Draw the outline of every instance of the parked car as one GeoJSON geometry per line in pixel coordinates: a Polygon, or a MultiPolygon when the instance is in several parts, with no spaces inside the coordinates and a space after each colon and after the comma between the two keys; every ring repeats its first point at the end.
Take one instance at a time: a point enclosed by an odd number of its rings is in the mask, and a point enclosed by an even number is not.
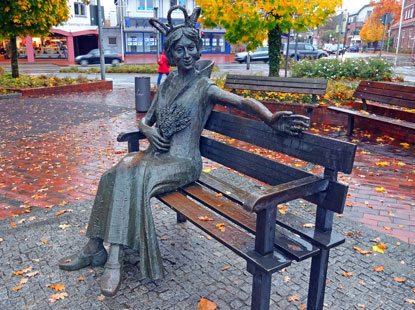
{"type": "Polygon", "coordinates": [[[347,49],[348,52],[359,52],[359,47],[357,46],[349,46],[347,49]]]}
{"type": "Polygon", "coordinates": [[[338,48],[338,44],[325,44],[323,48],[329,55],[332,54],[336,55],[338,49],[339,47],[339,54],[344,54],[346,50],[343,45],[342,43],[338,48]]]}
{"type": "MultiPolygon", "coordinates": [[[[268,46],[264,47],[260,47],[258,48],[253,52],[249,52],[250,56],[250,61],[262,61],[265,63],[267,63],[269,59],[268,46]]],[[[235,60],[239,62],[240,63],[246,62],[247,58],[248,52],[240,52],[235,54],[235,60]]]]}
{"type": "MultiPolygon", "coordinates": [[[[100,62],[100,56],[99,49],[92,49],[88,54],[84,55],[77,56],[75,59],[75,62],[80,65],[85,66],[89,64],[99,64],[100,62]]],[[[111,64],[115,65],[121,63],[122,61],[122,55],[118,53],[112,51],[106,50],[104,50],[104,54],[105,64],[111,64]]]]}
{"type": "MultiPolygon", "coordinates": [[[[326,51],[319,49],[308,43],[297,43],[297,56],[295,52],[296,48],[295,46],[296,44],[295,42],[290,42],[289,46],[288,57],[293,58],[297,57],[297,61],[298,60],[306,58],[318,59],[323,57],[327,57],[329,55],[326,51]]],[[[284,58],[287,52],[287,43],[283,43],[282,45],[281,52],[281,53],[284,58]]]]}

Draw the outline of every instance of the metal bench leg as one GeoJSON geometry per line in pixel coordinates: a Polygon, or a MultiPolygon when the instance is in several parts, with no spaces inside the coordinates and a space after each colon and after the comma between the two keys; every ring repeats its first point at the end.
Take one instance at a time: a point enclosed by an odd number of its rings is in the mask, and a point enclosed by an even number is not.
{"type": "Polygon", "coordinates": [[[347,131],[347,135],[350,136],[352,135],[354,127],[354,116],[352,115],[348,115],[348,120],[347,131]]]}
{"type": "Polygon", "coordinates": [[[251,310],[269,310],[270,297],[271,289],[271,284],[272,274],[264,272],[260,270],[253,265],[248,263],[248,271],[253,274],[253,283],[251,305],[251,310]]]}
{"type": "Polygon", "coordinates": [[[307,309],[312,310],[319,310],[323,309],[324,298],[326,282],[329,254],[329,250],[321,249],[320,254],[312,258],[309,285],[307,305],[307,309]]]}
{"type": "Polygon", "coordinates": [[[176,214],[177,216],[177,223],[183,223],[187,221],[187,218],[180,213],[177,212],[176,214]]]}

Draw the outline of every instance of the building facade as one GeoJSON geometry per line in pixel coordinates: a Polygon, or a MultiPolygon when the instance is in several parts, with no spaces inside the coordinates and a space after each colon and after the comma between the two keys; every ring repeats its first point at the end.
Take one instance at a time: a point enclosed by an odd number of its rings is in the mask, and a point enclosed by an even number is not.
{"type": "Polygon", "coordinates": [[[374,7],[369,5],[365,5],[355,13],[349,14],[348,21],[348,28],[346,36],[346,45],[357,46],[361,47],[362,43],[360,36],[360,32],[365,24],[367,19],[369,18],[373,11],[374,7]]]}
{"type": "MultiPolygon", "coordinates": [[[[42,59],[52,60],[57,59],[64,59],[73,63],[77,55],[85,54],[94,48],[98,48],[98,43],[97,8],[94,1],[90,1],[88,5],[78,0],[68,0],[69,11],[72,17],[66,22],[61,25],[52,28],[49,32],[48,36],[44,37],[34,37],[28,36],[24,38],[17,38],[18,55],[20,59],[27,59],[28,62],[35,62],[42,59]]],[[[5,58],[10,58],[9,42],[4,41],[0,43],[0,48],[4,47],[6,51],[5,58]]]]}
{"type": "MultiPolygon", "coordinates": [[[[399,50],[409,50],[413,53],[415,49],[415,0],[405,0],[403,11],[401,30],[399,42],[399,50]]],[[[391,35],[394,39],[394,47],[398,49],[398,40],[400,21],[391,26],[391,35]]]]}
{"type": "MultiPolygon", "coordinates": [[[[170,8],[175,5],[180,5],[186,8],[187,12],[192,12],[196,4],[194,0],[118,0],[116,3],[116,12],[113,14],[117,16],[116,26],[113,20],[111,23],[112,27],[104,28],[104,48],[108,48],[126,55],[131,54],[155,54],[162,51],[165,38],[160,34],[156,33],[155,29],[149,24],[149,18],[155,17],[167,24],[167,14],[170,8]]],[[[213,29],[200,29],[203,42],[203,48],[202,53],[230,53],[230,45],[224,40],[225,29],[220,27],[213,29]]],[[[179,10],[172,12],[172,20],[173,24],[178,24],[183,23],[183,13],[179,10]]],[[[110,19],[113,19],[111,12],[110,19]]]]}

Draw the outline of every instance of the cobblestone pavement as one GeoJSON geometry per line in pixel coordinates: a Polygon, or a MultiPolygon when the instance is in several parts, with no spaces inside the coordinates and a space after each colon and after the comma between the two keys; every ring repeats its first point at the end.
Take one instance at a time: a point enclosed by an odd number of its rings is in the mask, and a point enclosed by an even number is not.
{"type": "MultiPolygon", "coordinates": [[[[154,210],[168,278],[156,283],[138,283],[138,271],[133,265],[127,266],[127,278],[117,298],[100,300],[97,280],[102,272],[101,268],[73,273],[65,273],[56,270],[56,260],[65,250],[75,251],[78,240],[82,243],[84,229],[100,175],[126,153],[126,146],[115,141],[118,133],[136,128],[138,118],[134,110],[134,94],[132,89],[118,89],[114,92],[78,94],[40,99],[18,99],[0,100],[0,219],[0,247],[1,267],[0,309],[94,308],[101,309],[194,309],[201,296],[210,298],[223,309],[239,309],[249,304],[251,277],[245,270],[245,263],[211,239],[207,240],[192,224],[176,225],[172,213],[160,205],[154,210]],[[55,303],[47,302],[54,291],[44,285],[62,282],[67,288],[68,297],[55,303]],[[31,267],[40,273],[36,276],[12,276],[12,272],[31,267]],[[12,291],[19,284],[22,277],[30,279],[20,290],[12,291]],[[56,217],[58,210],[74,210],[56,217]],[[72,225],[64,230],[58,227],[63,224],[72,225]],[[232,266],[227,271],[220,271],[226,265],[232,266]],[[81,277],[86,277],[85,281],[76,281],[81,277]]],[[[415,299],[413,268],[415,229],[414,145],[403,145],[389,137],[371,137],[365,132],[358,132],[352,139],[359,145],[353,174],[341,178],[351,185],[344,218],[338,220],[337,232],[348,232],[346,245],[332,251],[327,298],[328,309],[350,309],[359,303],[371,309],[393,309],[412,308],[403,299],[415,299]],[[368,240],[379,237],[389,245],[386,254],[363,256],[352,249],[354,245],[369,250],[373,243],[368,240]],[[385,265],[385,271],[377,273],[372,270],[375,265],[385,265]],[[394,276],[407,278],[405,283],[398,283],[393,280],[394,276]],[[342,271],[355,273],[349,278],[341,276],[342,271]],[[383,234],[397,237],[403,241],[398,247],[396,240],[383,234]]],[[[301,303],[305,303],[309,263],[304,262],[290,267],[285,273],[274,275],[273,302],[281,309],[299,309],[301,303]],[[289,303],[288,298],[296,293],[300,295],[300,302],[289,303]],[[286,283],[282,281],[287,274],[292,279],[286,283]]],[[[259,148],[241,144],[246,149],[300,167],[305,164],[279,154],[266,154],[259,148]]],[[[339,137],[343,128],[315,125],[311,132],[339,137]]],[[[205,168],[219,174],[218,167],[206,162],[205,168]]],[[[302,167],[316,171],[319,167],[302,167]]],[[[238,144],[228,138],[228,144],[238,144]]]]}

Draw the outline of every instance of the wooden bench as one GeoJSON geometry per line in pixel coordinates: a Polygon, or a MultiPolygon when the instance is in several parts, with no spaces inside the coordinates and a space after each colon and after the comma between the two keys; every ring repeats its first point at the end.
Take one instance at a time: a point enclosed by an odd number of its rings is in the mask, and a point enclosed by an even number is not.
{"type": "MultiPolygon", "coordinates": [[[[230,138],[243,141],[260,147],[292,156],[324,167],[324,175],[316,175],[202,136],[200,146],[202,156],[262,182],[263,190],[255,195],[231,184],[225,179],[218,178],[208,173],[202,173],[198,181],[175,192],[156,197],[177,212],[177,222],[188,220],[247,261],[247,270],[253,275],[252,298],[252,309],[269,309],[272,274],[290,265],[292,261],[300,261],[311,258],[311,266],[308,296],[308,309],[323,309],[323,304],[330,249],[344,243],[344,237],[332,231],[333,214],[343,212],[348,187],[336,181],[338,172],[351,173],[356,149],[355,144],[305,133],[298,137],[293,137],[274,131],[262,122],[219,112],[212,112],[205,128],[230,138]],[[277,212],[278,205],[298,198],[302,198],[317,205],[315,225],[291,212],[277,212]]],[[[129,151],[138,151],[139,140],[145,137],[138,132],[119,135],[118,142],[128,141],[129,151]]]]}
{"type": "Polygon", "coordinates": [[[415,130],[415,87],[388,83],[365,81],[361,81],[353,96],[354,97],[361,100],[361,104],[357,103],[360,110],[330,106],[329,109],[336,112],[348,114],[347,135],[352,135],[354,127],[354,121],[356,117],[373,121],[380,124],[386,123],[392,126],[396,126],[397,130],[415,130]],[[412,110],[412,112],[404,110],[412,110]]]}
{"type": "MultiPolygon", "coordinates": [[[[224,88],[230,89],[234,92],[237,90],[244,90],[261,91],[300,94],[305,94],[312,95],[312,103],[291,103],[277,102],[288,106],[286,110],[290,110],[289,106],[301,106],[306,108],[307,112],[307,116],[311,118],[313,109],[319,106],[317,103],[317,95],[325,96],[328,81],[324,79],[298,78],[274,77],[243,75],[237,75],[229,74],[226,78],[224,88]]],[[[268,104],[277,103],[276,101],[268,100],[262,100],[261,102],[268,104]]]]}

